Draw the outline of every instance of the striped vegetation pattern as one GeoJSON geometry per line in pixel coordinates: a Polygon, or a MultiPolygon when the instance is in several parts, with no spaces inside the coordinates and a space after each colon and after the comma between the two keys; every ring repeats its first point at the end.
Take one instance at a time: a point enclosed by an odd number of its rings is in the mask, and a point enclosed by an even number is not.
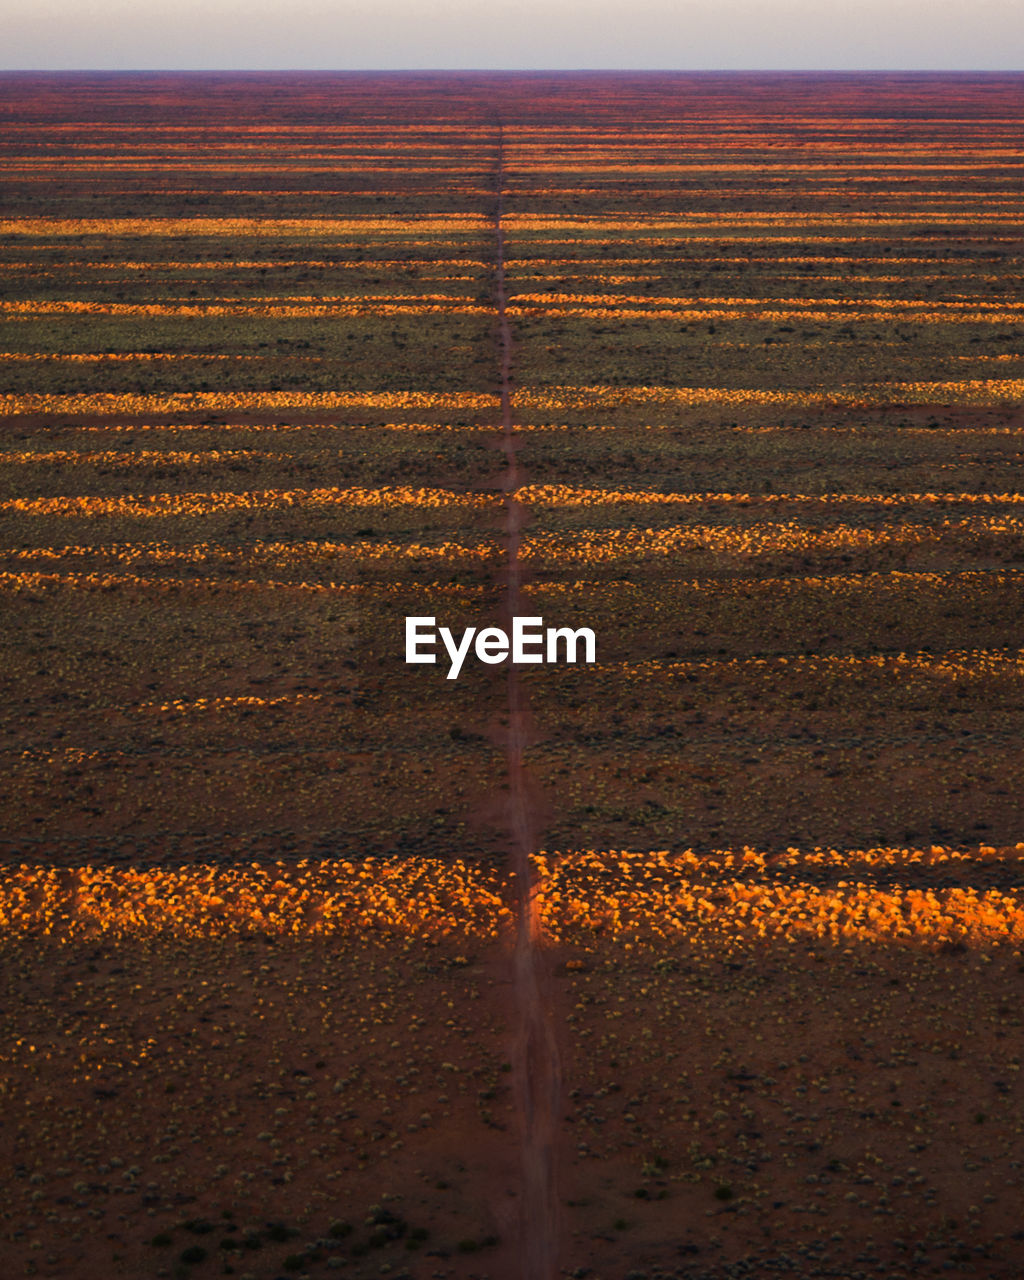
{"type": "MultiPolygon", "coordinates": [[[[609,83],[565,102],[503,88],[507,315],[516,335],[513,411],[527,479],[512,496],[531,513],[520,544],[530,606],[554,624],[582,618],[599,632],[596,668],[529,684],[540,735],[527,760],[546,805],[551,849],[670,849],[649,864],[675,886],[653,894],[642,852],[614,859],[572,852],[545,863],[544,922],[555,937],[603,919],[609,929],[803,929],[845,936],[1017,938],[1012,899],[911,899],[915,889],[803,888],[803,916],[779,888],[695,888],[714,849],[754,847],[803,866],[822,848],[907,851],[886,864],[897,882],[921,859],[961,869],[984,847],[1015,848],[1020,829],[1020,638],[1024,355],[1018,91],[1009,81],[942,94],[927,82],[789,87],[781,99],[667,78],[651,93],[609,83]],[[620,911],[610,909],[606,881],[623,875],[620,911]],[[857,718],[854,694],[892,715],[857,718]]],[[[6,754],[7,849],[25,868],[2,909],[24,929],[70,919],[157,925],[156,900],[199,903],[186,884],[111,873],[91,898],[82,887],[131,829],[163,859],[232,831],[258,862],[285,841],[310,857],[339,828],[350,868],[369,850],[391,869],[477,865],[494,840],[469,816],[497,760],[479,716],[487,688],[446,689],[399,663],[401,619],[414,612],[474,626],[494,607],[506,499],[497,469],[492,218],[495,130],[470,86],[444,106],[408,87],[382,120],[353,86],[355,115],[311,123],[287,108],[252,121],[222,103],[207,122],[129,121],[112,108],[67,120],[40,96],[38,118],[14,117],[6,140],[0,412],[3,421],[0,591],[13,610],[4,679],[18,730],[6,754]]],[[[263,871],[224,888],[222,917],[203,907],[204,928],[256,911],[263,871]]],[[[331,899],[315,928],[341,928],[364,911],[354,887],[331,899]]],[[[439,903],[407,917],[440,928],[439,903]]]]}

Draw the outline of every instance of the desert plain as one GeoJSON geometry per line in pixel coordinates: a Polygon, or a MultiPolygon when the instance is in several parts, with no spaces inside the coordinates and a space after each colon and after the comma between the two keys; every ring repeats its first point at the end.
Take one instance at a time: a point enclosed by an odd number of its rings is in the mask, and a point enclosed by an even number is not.
{"type": "Polygon", "coordinates": [[[0,77],[4,163],[0,535],[4,717],[0,891],[0,1256],[4,1276],[400,1280],[722,1280],[726,1277],[1017,1277],[1024,1271],[1022,1038],[1024,667],[1022,77],[901,75],[6,75],[0,77]],[[431,615],[454,629],[494,624],[513,611],[596,631],[597,663],[516,669],[467,664],[458,680],[404,661],[404,618],[431,615]]]}

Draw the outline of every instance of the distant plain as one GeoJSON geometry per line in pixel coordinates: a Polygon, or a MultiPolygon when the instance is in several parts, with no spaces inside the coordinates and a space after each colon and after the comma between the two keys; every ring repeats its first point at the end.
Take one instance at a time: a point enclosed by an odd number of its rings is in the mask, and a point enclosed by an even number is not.
{"type": "Polygon", "coordinates": [[[597,1280],[758,1275],[1016,1277],[1024,1264],[1019,994],[1024,978],[1024,645],[1022,76],[89,75],[0,77],[4,140],[0,547],[5,735],[2,790],[0,1144],[8,1179],[0,1238],[15,1274],[73,1277],[346,1275],[428,1279],[519,1275],[518,1176],[508,952],[516,907],[503,805],[505,671],[468,665],[458,681],[403,661],[404,617],[431,614],[453,629],[495,621],[506,568],[493,222],[500,181],[506,246],[526,601],[549,624],[594,627],[598,664],[523,672],[533,728],[526,761],[542,839],[534,865],[563,1057],[565,1113],[558,1164],[563,1268],[597,1280]]]}

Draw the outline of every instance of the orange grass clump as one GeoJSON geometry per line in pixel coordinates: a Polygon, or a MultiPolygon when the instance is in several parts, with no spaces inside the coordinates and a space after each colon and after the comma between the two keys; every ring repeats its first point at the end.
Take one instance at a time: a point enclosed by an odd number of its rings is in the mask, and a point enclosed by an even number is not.
{"type": "Polygon", "coordinates": [[[409,315],[458,314],[491,315],[492,307],[466,303],[456,299],[432,302],[396,302],[389,299],[376,300],[371,297],[365,301],[295,300],[284,302],[279,301],[229,302],[218,301],[174,304],[162,303],[110,303],[86,301],[28,302],[0,303],[0,313],[25,315],[192,316],[339,317],[373,316],[402,314],[409,315]]]}
{"type": "Polygon", "coordinates": [[[118,588],[127,587],[160,593],[178,590],[201,590],[216,593],[264,592],[271,590],[321,594],[358,592],[362,587],[355,583],[260,580],[225,580],[199,577],[193,578],[149,578],[129,573],[68,572],[64,573],[18,572],[0,571],[0,591],[32,591],[54,586],[82,590],[112,591],[118,588]]]}
{"type": "Polygon", "coordinates": [[[161,395],[139,395],[124,393],[90,393],[73,395],[11,394],[0,396],[0,416],[19,414],[150,414],[154,415],[214,411],[259,411],[281,409],[375,409],[492,410],[500,408],[499,396],[490,393],[397,391],[391,392],[297,392],[248,391],[244,392],[196,392],[161,395]]]}
{"type": "MultiPolygon", "coordinates": [[[[750,848],[701,856],[689,851],[679,854],[578,851],[562,854],[541,852],[533,859],[537,882],[535,901],[546,934],[552,942],[585,945],[596,936],[635,940],[742,942],[765,940],[835,944],[902,941],[935,945],[960,942],[981,945],[1024,943],[1024,900],[1019,893],[969,888],[922,889],[894,886],[885,889],[857,878],[859,870],[874,880],[880,868],[893,878],[923,866],[967,867],[993,859],[997,851],[989,845],[971,853],[934,846],[928,850],[885,848],[849,851],[792,849],[783,858],[772,860],[750,848]],[[778,870],[797,873],[775,879],[778,870]]],[[[1024,855],[1024,845],[1017,845],[1013,857],[1024,855]]]]}
{"type": "Polygon", "coordinates": [[[798,493],[766,493],[690,492],[628,491],[583,488],[574,486],[549,484],[522,486],[514,495],[521,502],[536,505],[575,505],[582,506],[622,504],[679,505],[736,504],[817,504],[821,505],[852,504],[876,506],[966,504],[1024,504],[1024,493],[937,493],[859,494],[836,492],[814,495],[798,493]]]}
{"type": "Polygon", "coordinates": [[[845,387],[826,392],[748,388],[636,386],[561,386],[539,390],[521,389],[514,394],[514,406],[521,411],[587,411],[630,405],[660,404],[741,406],[747,404],[793,407],[828,406],[863,407],[917,403],[983,406],[1018,402],[1024,395],[1024,379],[976,379],[972,380],[867,384],[862,387],[845,387]]]}
{"type": "Polygon", "coordinates": [[[511,914],[499,895],[493,873],[479,865],[423,859],[369,858],[358,861],[304,861],[291,865],[280,862],[233,868],[196,866],[174,869],[120,869],[88,867],[70,870],[24,864],[0,877],[0,926],[7,936],[50,935],[68,938],[146,936],[171,933],[185,938],[256,932],[286,936],[329,936],[382,931],[409,935],[494,937],[511,914]]]}
{"type": "Polygon", "coordinates": [[[125,468],[136,466],[169,465],[203,465],[244,460],[285,460],[289,455],[256,450],[212,450],[207,452],[141,450],[129,452],[110,450],[51,450],[47,451],[15,451],[0,453],[0,464],[46,464],[95,465],[125,468]]]}
{"type": "Polygon", "coordinates": [[[468,233],[486,237],[490,229],[490,220],[479,214],[424,214],[410,217],[363,217],[303,219],[190,217],[186,218],[8,218],[0,219],[0,235],[63,238],[70,236],[137,237],[159,237],[178,238],[197,236],[230,239],[241,237],[263,238],[288,237],[317,239],[329,236],[352,236],[360,239],[385,235],[428,236],[432,239],[444,233],[468,233]]]}
{"type": "MultiPolygon", "coordinates": [[[[712,854],[609,851],[540,852],[532,858],[536,880],[533,898],[547,942],[587,947],[600,939],[716,946],[766,941],[837,945],[869,942],[983,946],[1024,944],[1024,901],[1018,891],[967,887],[878,887],[879,872],[889,881],[937,867],[969,876],[972,868],[1024,855],[1024,844],[1004,852],[985,845],[970,851],[934,846],[927,850],[885,847],[841,852],[833,849],[796,850],[774,859],[749,848],[712,854]]],[[[389,932],[412,935],[495,938],[513,928],[512,887],[489,868],[458,861],[370,857],[359,861],[320,860],[238,867],[184,866],[177,869],[56,868],[23,864],[0,877],[0,925],[9,936],[51,935],[60,938],[172,935],[195,937],[255,932],[298,937],[389,932]]]]}
{"type": "Polygon", "coordinates": [[[793,521],[778,523],[760,522],[747,527],[700,525],[687,528],[671,527],[661,530],[582,531],[573,535],[539,534],[525,538],[519,554],[526,560],[579,565],[605,563],[631,557],[666,557],[696,551],[735,556],[746,556],[779,553],[846,552],[854,549],[903,548],[997,538],[1020,539],[1024,534],[1024,521],[1003,517],[978,517],[967,520],[942,522],[934,526],[906,522],[873,529],[841,524],[825,529],[807,528],[793,521]]]}
{"type": "Polygon", "coordinates": [[[8,560],[53,562],[71,559],[101,559],[118,564],[230,564],[271,565],[278,568],[316,564],[321,561],[356,560],[360,562],[406,558],[459,562],[476,561],[495,556],[501,550],[497,541],[466,545],[447,540],[428,545],[417,543],[394,543],[379,539],[372,542],[340,543],[325,541],[288,542],[267,542],[232,548],[219,544],[201,543],[181,547],[159,542],[139,542],[102,545],[74,545],[28,548],[8,553],[8,560]]]}
{"type": "Polygon", "coordinates": [[[135,517],[198,516],[232,510],[266,510],[287,507],[320,507],[329,506],[374,507],[415,506],[426,508],[455,507],[480,509],[500,506],[500,498],[484,494],[468,494],[438,489],[415,489],[399,486],[391,489],[331,488],[300,490],[267,490],[236,493],[232,492],[157,494],[146,498],[131,496],[114,498],[96,497],[61,497],[26,499],[9,499],[0,503],[0,509],[35,516],[89,517],[94,516],[131,516],[135,517]]]}

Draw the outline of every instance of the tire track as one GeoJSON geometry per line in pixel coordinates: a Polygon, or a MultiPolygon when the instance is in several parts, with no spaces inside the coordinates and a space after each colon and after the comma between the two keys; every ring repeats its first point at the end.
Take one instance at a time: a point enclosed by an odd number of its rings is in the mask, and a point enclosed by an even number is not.
{"type": "MultiPolygon", "coordinates": [[[[551,976],[544,950],[531,854],[538,848],[534,806],[523,759],[530,732],[529,703],[516,666],[510,661],[507,667],[508,720],[506,762],[509,793],[507,819],[511,842],[511,862],[519,895],[512,978],[517,1024],[513,1060],[514,1080],[521,1127],[520,1273],[524,1280],[555,1280],[560,1230],[557,1188],[558,1125],[561,1102],[561,1073],[559,1047],[552,1014],[551,976]]],[[[520,614],[523,572],[520,557],[521,536],[528,512],[516,496],[525,478],[518,461],[518,442],[512,408],[512,334],[508,316],[505,274],[504,203],[504,133],[499,124],[497,142],[495,231],[495,289],[500,357],[500,393],[507,547],[503,612],[510,632],[512,618],[520,614]]]]}

